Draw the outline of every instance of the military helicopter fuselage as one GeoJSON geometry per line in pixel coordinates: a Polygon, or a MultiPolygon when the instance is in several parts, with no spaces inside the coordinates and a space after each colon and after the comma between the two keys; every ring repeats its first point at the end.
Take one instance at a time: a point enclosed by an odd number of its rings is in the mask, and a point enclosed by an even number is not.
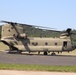
{"type": "Polygon", "coordinates": [[[69,35],[69,33],[62,34],[61,33],[60,38],[45,37],[31,37],[27,36],[26,32],[24,32],[23,27],[19,25],[17,25],[14,23],[6,23],[6,24],[2,26],[1,43],[2,41],[5,45],[9,46],[10,52],[12,51],[16,51],[15,50],[19,53],[26,51],[27,52],[36,52],[41,53],[39,52],[44,52],[44,55],[46,55],[49,53],[47,52],[52,52],[52,55],[56,54],[53,52],[59,52],[57,53],[62,52],[68,51],[67,52],[74,50],[76,48],[74,44],[73,43],[72,38],[71,40],[71,35],[69,35]]]}

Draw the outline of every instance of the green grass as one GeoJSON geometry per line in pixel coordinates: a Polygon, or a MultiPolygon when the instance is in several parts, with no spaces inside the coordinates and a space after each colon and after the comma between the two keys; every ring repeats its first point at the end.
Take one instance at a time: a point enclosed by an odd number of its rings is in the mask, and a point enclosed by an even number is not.
{"type": "Polygon", "coordinates": [[[0,64],[0,70],[20,70],[33,71],[50,71],[63,72],[76,72],[76,66],[51,66],[37,65],[31,65],[17,64],[0,64]]]}

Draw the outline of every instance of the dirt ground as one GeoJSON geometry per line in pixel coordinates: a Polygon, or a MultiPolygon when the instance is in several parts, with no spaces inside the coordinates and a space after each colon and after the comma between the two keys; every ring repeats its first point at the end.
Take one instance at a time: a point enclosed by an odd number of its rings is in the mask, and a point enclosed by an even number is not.
{"type": "Polygon", "coordinates": [[[36,72],[32,71],[18,71],[6,70],[0,70],[0,75],[76,75],[76,73],[72,73],[68,72],[70,73],[62,72],[47,72],[35,71],[36,72]]]}

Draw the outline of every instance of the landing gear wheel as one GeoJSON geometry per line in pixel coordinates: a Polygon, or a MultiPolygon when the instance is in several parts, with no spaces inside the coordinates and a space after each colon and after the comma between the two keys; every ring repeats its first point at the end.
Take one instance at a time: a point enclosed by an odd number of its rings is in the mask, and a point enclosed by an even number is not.
{"type": "Polygon", "coordinates": [[[44,53],[44,55],[47,55],[48,54],[45,50],[44,53]]]}
{"type": "Polygon", "coordinates": [[[37,53],[40,54],[40,51],[37,53]]]}
{"type": "Polygon", "coordinates": [[[53,52],[51,55],[54,56],[57,54],[53,52]]]}

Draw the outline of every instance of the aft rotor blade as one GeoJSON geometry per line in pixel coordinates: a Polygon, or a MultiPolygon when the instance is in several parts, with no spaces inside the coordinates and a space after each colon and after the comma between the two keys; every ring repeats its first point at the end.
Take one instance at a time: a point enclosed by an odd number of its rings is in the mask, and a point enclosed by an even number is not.
{"type": "Polygon", "coordinates": [[[10,24],[14,22],[4,21],[3,20],[1,21],[0,22],[5,23],[7,23],[10,24]]]}
{"type": "Polygon", "coordinates": [[[27,24],[17,23],[15,22],[3,21],[4,20],[0,21],[1,22],[11,24],[12,26],[16,25],[20,25],[32,27],[38,28],[44,30],[57,32],[61,32],[62,31],[52,30],[56,28],[53,28],[47,27],[34,25],[27,24]]]}
{"type": "Polygon", "coordinates": [[[17,23],[15,22],[3,21],[4,20],[0,21],[1,22],[10,24],[14,24],[25,25],[30,27],[34,27],[47,29],[56,29],[54,28],[47,27],[34,25],[27,24],[17,23]]]}
{"type": "Polygon", "coordinates": [[[13,26],[15,26],[13,25],[17,23],[6,21],[2,21],[4,20],[0,21],[0,22],[5,23],[7,23],[13,26]]]}

